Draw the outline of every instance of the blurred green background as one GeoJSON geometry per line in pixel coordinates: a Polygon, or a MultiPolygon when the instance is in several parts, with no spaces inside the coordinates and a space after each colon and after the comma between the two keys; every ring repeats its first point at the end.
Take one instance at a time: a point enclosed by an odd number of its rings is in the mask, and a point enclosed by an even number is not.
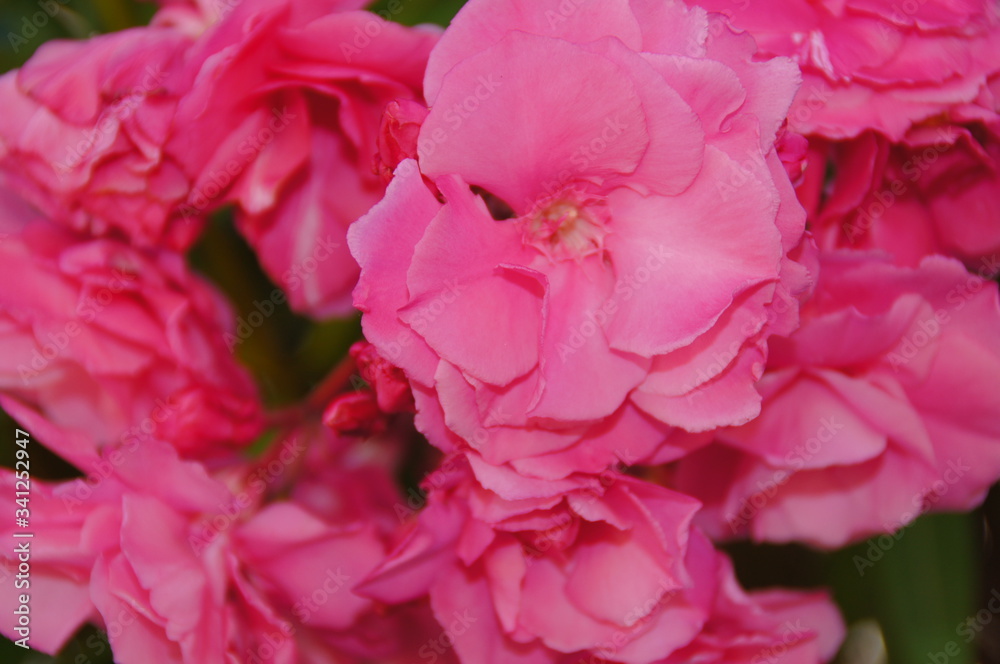
{"type": "MultiPolygon", "coordinates": [[[[1000,664],[1000,617],[984,610],[995,588],[1000,595],[1000,569],[996,535],[1000,525],[1000,492],[995,489],[982,508],[972,514],[925,516],[890,540],[867,542],[831,555],[796,546],[754,546],[743,543],[729,546],[742,582],[750,587],[830,585],[852,628],[841,664],[1000,664]],[[968,645],[959,628],[972,617],[979,639],[968,645]],[[874,561],[859,575],[858,558],[874,561]],[[889,658],[879,654],[884,644],[889,658]]],[[[291,401],[307,392],[343,354],[359,332],[357,320],[316,324],[285,311],[274,318],[270,333],[258,334],[240,348],[241,356],[255,374],[268,401],[275,405],[291,401]]],[[[130,0],[0,0],[0,72],[20,66],[47,39],[81,38],[145,23],[154,12],[152,4],[130,0]]],[[[226,291],[241,314],[247,313],[247,304],[274,288],[255,264],[252,254],[223,217],[216,220],[192,254],[192,262],[226,291]]],[[[22,649],[5,640],[0,641],[0,662],[58,662],[62,664],[100,664],[113,661],[102,635],[93,628],[85,628],[56,659],[22,649]]],[[[464,2],[454,0],[382,0],[372,9],[390,11],[393,19],[406,24],[429,23],[446,24],[464,2]]],[[[33,478],[47,479],[72,477],[74,470],[36,445],[31,451],[33,478]]],[[[14,422],[0,411],[0,461],[11,466],[14,458],[14,422]]]]}

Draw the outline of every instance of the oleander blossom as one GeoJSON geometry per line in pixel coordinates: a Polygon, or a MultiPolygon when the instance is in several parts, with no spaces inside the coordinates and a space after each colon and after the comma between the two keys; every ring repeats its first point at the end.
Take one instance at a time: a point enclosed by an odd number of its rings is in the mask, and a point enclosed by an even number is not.
{"type": "MultiPolygon", "coordinates": [[[[169,664],[234,661],[272,664],[370,661],[401,662],[434,628],[426,602],[376,610],[372,602],[351,590],[385,554],[387,533],[377,513],[384,508],[371,503],[352,519],[331,519],[293,501],[274,499],[288,471],[314,441],[295,433],[279,442],[259,463],[227,466],[211,475],[201,463],[181,461],[170,446],[157,441],[121,459],[112,473],[98,481],[87,478],[56,484],[36,481],[32,519],[36,534],[32,560],[33,647],[53,654],[87,621],[106,631],[117,662],[125,664],[169,664]]],[[[7,495],[13,496],[13,471],[5,470],[0,478],[7,495]]],[[[12,607],[17,593],[5,587],[3,603],[12,607]]],[[[14,583],[14,575],[4,575],[0,587],[14,583]]],[[[0,629],[12,636],[9,623],[0,629]]],[[[4,566],[12,559],[4,553],[4,566]]]]}
{"type": "Polygon", "coordinates": [[[992,0],[898,3],[891,0],[849,0],[840,3],[802,2],[735,3],[706,0],[702,5],[728,15],[737,27],[748,30],[756,39],[763,54],[791,56],[802,67],[803,83],[788,115],[789,127],[809,138],[811,146],[805,184],[798,189],[821,248],[881,249],[891,253],[900,265],[916,266],[924,256],[941,254],[960,258],[974,271],[988,275],[1000,249],[1000,217],[997,210],[1000,89],[1000,6],[992,0]]]}
{"type": "Polygon", "coordinates": [[[818,243],[824,248],[880,249],[892,255],[897,264],[915,266],[926,256],[938,254],[959,258],[974,272],[990,279],[1000,271],[1000,117],[988,124],[920,126],[910,131],[901,144],[891,144],[884,138],[870,131],[850,141],[829,142],[813,139],[806,186],[800,187],[800,195],[807,208],[818,243]],[[830,167],[837,174],[829,184],[822,183],[823,175],[830,167]]]}
{"type": "Polygon", "coordinates": [[[84,238],[46,220],[10,192],[0,188],[0,273],[0,404],[57,453],[87,472],[104,451],[120,448],[131,450],[153,439],[168,440],[186,456],[198,458],[225,456],[254,439],[261,429],[261,407],[253,381],[227,348],[223,337],[233,329],[234,315],[222,295],[188,268],[181,256],[167,250],[142,251],[116,240],[84,238]]]}
{"type": "MultiPolygon", "coordinates": [[[[575,476],[557,481],[530,480],[471,455],[451,457],[424,482],[428,503],[396,550],[356,590],[388,603],[410,601],[428,594],[436,618],[448,634],[462,663],[599,661],[639,664],[693,660],[669,657],[724,652],[729,646],[764,649],[766,625],[777,633],[777,615],[765,619],[760,606],[740,592],[727,562],[701,534],[688,528],[698,503],[685,495],[623,475],[575,476]],[[742,602],[743,617],[714,613],[717,603],[742,602]]],[[[790,640],[813,656],[798,661],[825,662],[835,653],[842,631],[838,614],[827,599],[817,594],[805,602],[825,606],[822,619],[790,640]],[[824,629],[823,646],[817,649],[816,628],[824,629]]],[[[425,658],[433,655],[433,642],[416,653],[425,658]]]]}
{"type": "Polygon", "coordinates": [[[795,328],[799,294],[809,286],[808,272],[794,260],[805,220],[773,143],[800,79],[790,60],[758,58],[751,37],[733,32],[720,17],[670,2],[600,2],[567,9],[567,3],[473,0],[460,12],[430,57],[424,86],[430,110],[425,119],[411,107],[393,109],[379,159],[397,170],[384,200],[350,229],[349,244],[363,271],[355,296],[367,338],[385,358],[402,368],[414,387],[420,429],[439,447],[473,446],[492,464],[510,463],[522,473],[557,479],[575,471],[596,473],[613,461],[616,441],[630,440],[637,459],[653,450],[673,425],[696,431],[747,421],[757,414],[760,400],[753,386],[763,367],[766,337],[795,328]],[[422,121],[416,145],[404,145],[414,123],[422,121]]]}
{"type": "Polygon", "coordinates": [[[815,297],[802,308],[803,326],[789,338],[772,338],[768,370],[759,385],[765,399],[760,417],[742,427],[718,430],[711,445],[679,462],[675,487],[705,501],[700,524],[717,537],[745,536],[773,542],[801,541],[832,549],[874,534],[895,531],[929,510],[971,510],[983,500],[990,485],[1000,479],[1000,397],[994,384],[1000,368],[1000,303],[996,284],[969,274],[959,262],[941,257],[926,257],[917,268],[898,267],[879,254],[843,251],[825,254],[815,297]]]}
{"type": "Polygon", "coordinates": [[[351,295],[359,271],[344,242],[347,226],[377,202],[384,192],[385,182],[374,171],[375,139],[384,107],[394,99],[421,99],[421,79],[427,56],[438,35],[437,29],[404,27],[357,8],[364,4],[355,0],[244,0],[221,12],[219,21],[209,26],[190,50],[188,68],[193,81],[178,110],[178,124],[186,129],[176,134],[168,149],[180,156],[195,182],[181,212],[195,219],[231,201],[238,205],[237,223],[272,279],[283,287],[293,309],[319,317],[351,313],[351,295]]]}
{"type": "Polygon", "coordinates": [[[1000,8],[994,0],[963,0],[956,2],[922,2],[902,3],[895,0],[846,0],[842,2],[813,2],[805,0],[773,0],[746,2],[723,0],[698,0],[697,4],[729,16],[737,28],[748,30],[755,38],[763,54],[793,57],[802,68],[803,83],[789,116],[790,126],[797,132],[839,140],[855,137],[867,130],[874,130],[898,143],[914,125],[941,116],[957,121],[989,120],[995,113],[995,101],[1000,85],[1000,8]]]}
{"type": "Polygon", "coordinates": [[[202,219],[179,215],[176,208],[189,196],[191,181],[181,164],[164,149],[174,131],[174,115],[179,99],[186,89],[179,69],[192,38],[171,26],[136,28],[83,41],[52,41],[44,44],[24,66],[0,77],[0,105],[4,110],[4,121],[0,125],[0,167],[10,184],[53,220],[75,230],[97,236],[109,236],[145,247],[158,246],[185,249],[198,237],[202,219]]]}

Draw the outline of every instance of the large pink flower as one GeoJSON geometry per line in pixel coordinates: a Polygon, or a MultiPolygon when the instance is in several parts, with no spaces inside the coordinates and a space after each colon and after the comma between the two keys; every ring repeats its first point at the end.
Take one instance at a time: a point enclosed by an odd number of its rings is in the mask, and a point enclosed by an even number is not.
{"type": "Polygon", "coordinates": [[[144,252],[116,240],[84,238],[44,219],[5,189],[0,194],[0,331],[0,405],[39,436],[55,452],[88,471],[104,447],[131,450],[154,438],[171,442],[187,456],[208,458],[249,442],[260,432],[261,408],[253,382],[226,346],[223,335],[233,332],[233,315],[223,296],[185,267],[182,257],[166,250],[144,252]]]}
{"type": "Polygon", "coordinates": [[[185,130],[176,134],[169,147],[195,176],[195,184],[182,212],[195,218],[229,200],[239,204],[238,224],[272,278],[286,290],[293,308],[318,316],[349,313],[358,271],[345,243],[346,227],[381,198],[385,183],[373,170],[377,131],[383,110],[392,99],[421,99],[421,78],[429,51],[437,39],[437,30],[407,28],[355,8],[363,4],[354,0],[246,0],[236,4],[202,35],[189,55],[193,86],[179,107],[177,123],[185,130]]]}
{"type": "MultiPolygon", "coordinates": [[[[581,659],[640,664],[661,661],[672,653],[711,652],[728,638],[751,645],[747,635],[765,621],[739,634],[713,625],[730,617],[711,617],[720,596],[737,593],[728,564],[701,534],[688,528],[698,504],[687,496],[621,475],[575,476],[559,481],[530,480],[471,455],[451,458],[425,481],[429,501],[406,539],[357,590],[390,603],[406,601],[428,594],[436,617],[462,662],[485,664],[504,662],[554,663],[581,659]]],[[[839,641],[839,618],[833,617],[826,626],[831,641],[839,641]]],[[[744,597],[747,626],[760,608],[744,597]]],[[[416,654],[427,658],[438,648],[432,641],[416,654]]],[[[800,640],[814,640],[816,632],[801,633],[800,640]]],[[[829,646],[823,647],[824,660],[833,655],[829,646]]],[[[814,650],[813,663],[820,661],[814,650]]]]}
{"type": "Polygon", "coordinates": [[[137,28],[84,41],[60,41],[45,43],[24,67],[0,77],[0,105],[4,110],[4,121],[0,125],[0,166],[12,185],[57,222],[89,234],[122,238],[139,245],[184,248],[192,243],[200,229],[200,218],[180,216],[175,208],[188,198],[191,183],[180,164],[163,149],[173,132],[173,118],[179,96],[185,91],[179,68],[191,39],[181,31],[168,27],[137,28]]]}
{"type": "MultiPolygon", "coordinates": [[[[759,412],[754,383],[762,368],[766,336],[793,328],[798,304],[789,293],[806,287],[806,271],[786,257],[800,241],[805,220],[773,145],[799,77],[788,59],[760,60],[749,37],[735,34],[717,17],[670,2],[530,3],[511,0],[473,0],[463,9],[430,57],[425,85],[430,111],[421,126],[416,151],[420,161],[403,160],[384,200],[350,230],[349,241],[363,272],[355,296],[367,338],[413,381],[422,430],[440,447],[453,448],[450,437],[475,447],[492,463],[512,462],[522,473],[559,478],[575,470],[597,472],[613,460],[615,447],[626,440],[636,458],[653,448],[672,424],[696,431],[747,421],[759,412]]],[[[383,142],[383,157],[409,151],[383,142]]],[[[407,132],[392,125],[393,140],[404,140],[407,132]]],[[[400,124],[420,118],[407,110],[400,124]]]]}
{"type": "Polygon", "coordinates": [[[760,384],[765,400],[760,417],[745,426],[717,431],[714,444],[680,461],[677,487],[706,501],[704,526],[718,537],[748,534],[756,540],[783,541],[799,540],[825,547],[837,547],[868,535],[894,531],[927,510],[968,510],[977,505],[1000,476],[1000,395],[994,386],[1000,367],[1000,303],[996,284],[968,274],[959,262],[939,257],[926,258],[917,268],[896,267],[886,258],[864,253],[842,252],[825,255],[815,298],[803,308],[803,326],[788,339],[773,337],[768,370],[760,384]]]}
{"type": "Polygon", "coordinates": [[[699,5],[729,15],[737,27],[751,32],[764,54],[793,56],[803,69],[803,84],[788,118],[792,128],[800,133],[821,135],[836,140],[855,137],[871,129],[899,142],[913,125],[943,114],[959,120],[987,119],[994,114],[1000,75],[1000,8],[994,0],[958,0],[954,2],[878,0],[810,1],[804,0],[698,0],[699,5]]]}
{"type": "Polygon", "coordinates": [[[822,248],[843,247],[886,250],[899,264],[916,266],[925,255],[940,254],[961,258],[972,271],[991,278],[1000,271],[1000,117],[991,124],[919,126],[909,133],[902,143],[894,145],[870,131],[851,141],[829,142],[814,138],[806,183],[799,192],[811,213],[812,227],[822,248]],[[836,175],[829,184],[821,181],[831,167],[836,175]]]}

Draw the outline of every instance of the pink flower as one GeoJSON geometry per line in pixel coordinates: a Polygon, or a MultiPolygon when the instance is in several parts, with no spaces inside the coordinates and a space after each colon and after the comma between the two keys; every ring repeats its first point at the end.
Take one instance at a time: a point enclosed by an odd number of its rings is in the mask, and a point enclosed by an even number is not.
{"type": "MultiPolygon", "coordinates": [[[[410,533],[382,565],[357,590],[388,603],[408,601],[428,594],[436,617],[463,662],[564,662],[562,655],[636,664],[659,662],[672,653],[709,648],[693,646],[713,623],[712,612],[721,592],[737,593],[721,583],[736,584],[726,562],[701,534],[688,528],[698,504],[687,496],[622,475],[576,476],[556,481],[530,480],[471,455],[452,457],[425,481],[429,504],[419,515],[410,533]]],[[[435,649],[432,641],[416,654],[426,657],[435,649]]],[[[838,639],[836,623],[828,638],[838,639]]]]}
{"type": "Polygon", "coordinates": [[[348,628],[370,607],[370,602],[352,594],[350,589],[385,551],[371,524],[330,524],[291,503],[259,504],[272,476],[263,471],[253,471],[229,489],[213,480],[212,495],[192,494],[193,477],[176,477],[174,486],[185,489],[186,502],[162,499],[144,487],[124,493],[120,554],[102,557],[94,568],[90,591],[105,620],[130,607],[142,629],[131,627],[110,642],[118,660],[124,662],[150,662],[150,653],[160,653],[161,662],[219,661],[276,662],[318,661],[298,656],[300,639],[303,644],[348,628]]]}
{"type": "Polygon", "coordinates": [[[989,125],[941,125],[915,128],[900,144],[893,145],[870,131],[853,140],[830,143],[814,139],[810,164],[810,182],[800,190],[808,207],[818,208],[812,215],[814,231],[823,248],[881,249],[890,253],[898,264],[916,266],[923,257],[937,253],[962,259],[972,270],[989,279],[1000,271],[1000,119],[989,125]],[[822,175],[831,166],[836,174],[822,200],[818,201],[822,175]]]}
{"type": "Polygon", "coordinates": [[[103,451],[122,449],[129,451],[153,439],[168,440],[186,456],[204,458],[223,455],[251,441],[260,432],[260,406],[253,381],[228,350],[223,336],[233,328],[233,314],[222,296],[185,266],[182,257],[167,251],[144,252],[112,239],[85,239],[43,219],[8,192],[0,190],[0,232],[7,235],[0,245],[0,404],[57,453],[87,471],[103,451]]]}
{"type": "Polygon", "coordinates": [[[1000,98],[1000,7],[992,0],[963,0],[954,3],[916,2],[904,6],[892,0],[848,0],[839,3],[791,1],[740,3],[707,0],[698,3],[728,15],[736,26],[750,31],[765,54],[794,57],[803,70],[803,84],[788,115],[789,127],[811,139],[810,160],[799,192],[821,248],[883,249],[892,254],[901,265],[916,266],[924,256],[940,253],[959,258],[985,276],[995,274],[996,255],[1000,248],[998,149],[1000,98]]]}
{"type": "MultiPolygon", "coordinates": [[[[144,613],[140,604],[147,592],[136,584],[135,576],[123,575],[120,587],[110,591],[101,575],[110,559],[119,561],[136,543],[137,529],[148,532],[171,526],[162,519],[143,520],[154,515],[137,513],[141,505],[155,505],[187,514],[199,508],[215,510],[226,501],[226,488],[210,479],[200,464],[179,461],[175,450],[157,441],[144,446],[136,453],[123,457],[110,474],[54,484],[33,480],[31,525],[34,532],[31,577],[32,627],[31,646],[53,653],[85,622],[95,622],[107,631],[119,661],[130,661],[129,645],[146,644],[152,662],[179,661],[165,657],[168,651],[150,642],[150,613],[144,613]],[[108,592],[120,593],[124,596],[109,602],[108,592]]],[[[182,594],[199,580],[191,577],[183,579],[182,565],[164,567],[163,573],[184,580],[182,594]]],[[[13,472],[5,469],[3,476],[7,505],[13,506],[13,472]]],[[[158,560],[164,562],[183,549],[174,545],[171,550],[161,550],[158,560]]],[[[5,567],[14,562],[5,551],[5,567]]],[[[14,598],[17,593],[5,592],[4,597],[14,598]]],[[[5,536],[10,537],[12,528],[5,527],[5,536]]],[[[198,603],[188,609],[198,610],[198,603]]]]}
{"type": "Polygon", "coordinates": [[[748,534],[755,540],[781,542],[796,540],[831,549],[873,534],[894,531],[927,510],[970,510],[982,501],[990,485],[1000,479],[1000,395],[993,386],[1000,367],[1000,307],[997,285],[968,274],[959,262],[939,257],[926,258],[916,269],[893,266],[888,259],[871,254],[842,252],[825,254],[816,295],[803,308],[803,326],[788,339],[773,337],[768,369],[760,384],[765,400],[761,416],[743,427],[718,430],[714,444],[680,462],[676,486],[706,501],[703,525],[718,537],[748,534]]]}
{"type": "Polygon", "coordinates": [[[363,270],[354,301],[363,312],[365,334],[385,358],[404,369],[414,388],[420,428],[443,450],[471,444],[492,464],[512,463],[519,471],[540,477],[563,477],[574,471],[598,472],[614,460],[614,449],[624,439],[638,459],[658,445],[672,424],[696,431],[746,421],[757,415],[759,398],[755,390],[769,333],[793,329],[798,309],[794,294],[808,286],[807,273],[787,256],[801,240],[804,218],[773,144],[799,80],[795,67],[785,59],[758,61],[751,38],[734,34],[716,17],[672,3],[591,2],[568,11],[565,3],[474,0],[462,10],[430,57],[425,87],[431,109],[417,137],[419,164],[403,160],[384,200],[350,230],[349,243],[363,270]]]}
{"type": "MultiPolygon", "coordinates": [[[[284,475],[307,447],[294,436],[283,441],[258,465],[228,466],[211,476],[200,463],[181,461],[170,446],[155,442],[122,459],[105,479],[79,479],[62,485],[34,484],[32,524],[37,536],[32,561],[32,646],[53,653],[82,623],[90,621],[106,631],[117,662],[151,664],[231,661],[280,663],[346,661],[394,661],[408,639],[418,643],[430,626],[429,610],[419,602],[379,615],[370,600],[352,593],[352,587],[373,569],[386,552],[384,536],[369,513],[359,520],[330,521],[291,501],[270,502],[284,475]],[[274,472],[270,461],[280,461],[284,469],[274,472]]],[[[13,479],[7,470],[2,483],[13,500],[13,479]]],[[[3,552],[5,568],[17,562],[3,552]]],[[[5,634],[15,636],[7,620],[5,634]]],[[[17,594],[4,592],[4,603],[17,594]]],[[[13,583],[13,574],[0,583],[13,583]]]]}
{"type": "MultiPolygon", "coordinates": [[[[263,501],[278,500],[257,514],[250,508],[246,525],[234,531],[238,556],[268,590],[268,600],[297,626],[296,644],[303,662],[327,663],[333,651],[349,661],[371,662],[410,664],[419,646],[438,631],[426,601],[390,607],[377,606],[352,590],[386,555],[390,543],[398,539],[403,499],[394,481],[401,471],[410,435],[399,426],[377,435],[363,438],[336,435],[314,420],[292,430],[265,457],[228,483],[235,489],[258,493],[261,482],[267,484],[263,501]],[[305,529],[295,524],[313,524],[305,529]]],[[[212,537],[211,524],[205,535],[212,537]]]]}
{"type": "Polygon", "coordinates": [[[851,138],[871,129],[899,143],[914,124],[942,115],[965,121],[989,118],[995,114],[1000,70],[1000,10],[994,0],[960,0],[956,2],[916,2],[904,4],[893,0],[847,0],[840,2],[808,2],[801,0],[772,0],[765,2],[733,2],[729,0],[699,0],[698,5],[729,15],[736,27],[751,32],[764,54],[791,56],[802,66],[803,83],[788,119],[793,130],[837,140],[851,138]]]}
{"type": "Polygon", "coordinates": [[[194,85],[181,104],[177,122],[186,130],[176,134],[169,147],[195,176],[195,184],[182,212],[195,218],[231,200],[239,205],[238,223],[269,275],[287,291],[292,308],[320,317],[350,313],[350,294],[359,273],[345,243],[346,227],[381,198],[385,183],[373,171],[377,132],[383,110],[392,99],[419,99],[426,57],[437,38],[436,30],[405,28],[368,12],[354,11],[360,3],[350,0],[243,0],[203,34],[189,54],[194,85]]]}
{"type": "Polygon", "coordinates": [[[0,76],[0,104],[4,109],[4,120],[0,127],[0,167],[14,187],[54,220],[80,232],[124,239],[139,245],[185,248],[194,241],[201,227],[200,219],[179,217],[175,208],[187,198],[191,183],[180,164],[163,148],[174,132],[173,115],[184,88],[176,73],[191,40],[178,29],[137,28],[88,40],[46,42],[23,68],[0,76]]]}

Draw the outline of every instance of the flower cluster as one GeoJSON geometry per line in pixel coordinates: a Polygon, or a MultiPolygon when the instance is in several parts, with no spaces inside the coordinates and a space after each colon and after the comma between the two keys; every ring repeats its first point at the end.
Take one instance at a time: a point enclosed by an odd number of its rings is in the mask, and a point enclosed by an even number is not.
{"type": "MultiPolygon", "coordinates": [[[[78,472],[70,479],[32,481],[32,647],[55,653],[86,623],[103,631],[118,663],[239,663],[681,664],[685,662],[819,664],[833,660],[845,633],[839,612],[825,591],[743,589],[718,542],[738,537],[832,548],[898,529],[928,510],[970,510],[1000,477],[1000,44],[1000,7],[992,0],[891,4],[889,0],[723,2],[715,0],[470,0],[446,29],[402,26],[352,0],[163,0],[150,25],[82,41],[48,43],[0,81],[0,407],[78,472]],[[278,408],[234,351],[283,305],[319,322],[359,314],[364,337],[312,392],[278,408]],[[239,332],[233,304],[198,268],[217,256],[199,247],[210,219],[227,215],[277,289],[239,332]]],[[[13,498],[16,472],[3,469],[4,501],[13,498]]],[[[15,576],[0,577],[4,602],[13,601],[15,576]]]]}

